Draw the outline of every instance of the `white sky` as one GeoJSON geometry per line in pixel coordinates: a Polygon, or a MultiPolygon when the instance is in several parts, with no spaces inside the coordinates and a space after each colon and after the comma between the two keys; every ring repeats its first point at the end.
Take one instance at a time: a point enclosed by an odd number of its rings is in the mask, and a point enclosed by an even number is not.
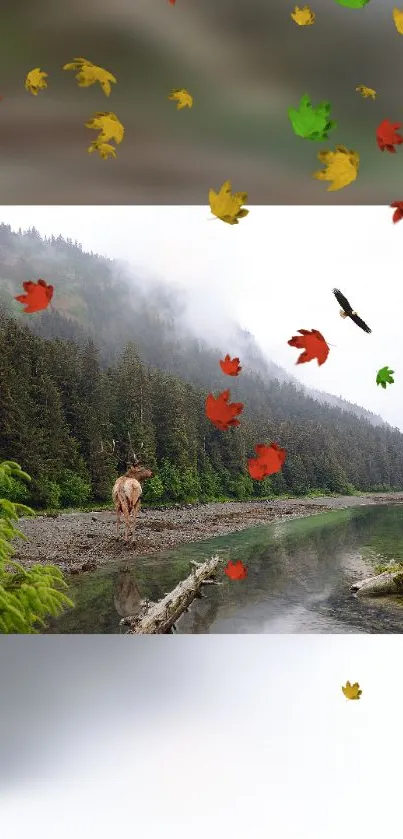
{"type": "MultiPolygon", "coordinates": [[[[47,684],[42,703],[51,709],[47,731],[38,733],[36,747],[39,756],[45,740],[53,746],[46,770],[32,762],[32,781],[16,782],[6,791],[0,792],[1,834],[8,839],[77,839],[145,836],[149,839],[203,839],[217,837],[265,839],[339,839],[346,836],[396,837],[401,818],[401,790],[399,712],[403,693],[402,644],[401,636],[241,636],[158,638],[148,645],[148,671],[136,683],[136,654],[150,638],[122,645],[122,638],[112,639],[122,666],[119,673],[107,654],[102,663],[89,655],[74,694],[55,717],[55,699],[47,684]],[[364,694],[358,702],[345,700],[340,688],[347,680],[359,682],[364,694]],[[139,702],[145,703],[153,681],[155,711],[139,724],[139,702]],[[109,671],[117,695],[106,700],[101,689],[109,671]],[[163,682],[166,676],[163,657],[171,670],[168,707],[163,682]],[[70,761],[59,762],[67,741],[70,761]],[[88,702],[89,684],[93,694],[88,702]]],[[[25,718],[23,706],[18,713],[2,702],[2,712],[10,721],[25,718]]],[[[78,670],[84,663],[83,647],[75,645],[78,670]]],[[[30,691],[25,694],[26,711],[34,723],[30,691]]],[[[96,647],[96,639],[80,639],[84,645],[96,647]]]]}
{"type": "Polygon", "coordinates": [[[403,356],[403,283],[401,276],[403,245],[403,222],[392,225],[392,210],[388,207],[251,207],[249,216],[233,227],[211,218],[209,207],[8,207],[0,207],[0,220],[16,229],[34,226],[43,234],[59,234],[80,241],[85,249],[128,261],[136,268],[169,284],[181,284],[192,292],[192,301],[189,316],[197,329],[223,341],[222,352],[231,352],[225,341],[224,319],[232,316],[252,332],[267,355],[306,385],[343,397],[379,414],[390,423],[403,429],[403,420],[400,360],[403,356]],[[286,343],[300,328],[319,329],[332,347],[327,361],[320,369],[316,362],[295,366],[298,351],[286,343]],[[339,287],[374,332],[368,336],[352,323],[338,317],[339,307],[331,292],[334,286],[339,287]],[[375,384],[376,371],[386,365],[395,371],[395,384],[383,389],[375,384]]]}

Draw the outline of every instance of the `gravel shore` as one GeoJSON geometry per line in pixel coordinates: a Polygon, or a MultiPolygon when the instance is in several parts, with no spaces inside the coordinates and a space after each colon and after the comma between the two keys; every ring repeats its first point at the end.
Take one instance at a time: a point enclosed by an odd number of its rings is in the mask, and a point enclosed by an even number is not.
{"type": "Polygon", "coordinates": [[[126,559],[135,553],[144,555],[171,549],[186,542],[194,542],[280,520],[304,517],[328,510],[364,505],[396,502],[403,503],[403,494],[384,494],[350,496],[284,499],[264,501],[216,503],[178,506],[172,508],[148,509],[143,506],[137,521],[135,541],[126,543],[116,537],[115,516],[112,511],[77,513],[64,513],[54,517],[40,516],[20,519],[19,528],[27,537],[29,541],[15,540],[14,545],[17,551],[13,558],[27,568],[37,562],[43,564],[52,563],[68,573],[76,573],[90,571],[113,560],[126,559]]]}

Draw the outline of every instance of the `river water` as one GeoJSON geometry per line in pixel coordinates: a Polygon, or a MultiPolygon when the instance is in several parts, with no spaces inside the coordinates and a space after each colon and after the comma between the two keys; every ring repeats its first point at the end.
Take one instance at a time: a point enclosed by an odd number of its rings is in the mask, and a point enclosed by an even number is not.
{"type": "Polygon", "coordinates": [[[120,617],[124,614],[135,614],[141,599],[159,600],[190,572],[190,559],[202,561],[216,554],[233,561],[241,560],[248,570],[247,579],[232,581],[220,574],[222,586],[204,586],[205,597],[194,602],[187,613],[177,622],[177,633],[244,633],[403,633],[403,598],[358,598],[349,591],[351,583],[370,575],[377,564],[392,560],[403,560],[403,506],[390,504],[352,508],[323,513],[305,518],[266,525],[196,543],[188,543],[168,552],[138,557],[123,564],[115,564],[72,578],[69,593],[75,603],[75,609],[52,621],[49,629],[50,633],[118,633],[120,617]]]}

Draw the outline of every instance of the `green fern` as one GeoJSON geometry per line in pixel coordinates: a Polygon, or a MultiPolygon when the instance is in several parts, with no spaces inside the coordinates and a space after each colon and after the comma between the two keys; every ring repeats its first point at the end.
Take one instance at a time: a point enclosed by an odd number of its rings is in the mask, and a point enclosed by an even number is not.
{"type": "MultiPolygon", "coordinates": [[[[26,536],[14,525],[22,515],[36,515],[32,509],[23,504],[12,502],[6,499],[0,499],[0,634],[19,633],[37,633],[40,627],[46,627],[45,618],[49,616],[59,616],[67,606],[74,607],[73,603],[63,591],[67,585],[60,570],[53,565],[43,566],[36,564],[28,571],[11,558],[15,552],[10,542],[17,537],[26,540],[26,536]]],[[[13,461],[3,461],[0,465],[0,478],[5,485],[13,485],[9,478],[17,478],[28,482],[32,479],[13,461]]]]}

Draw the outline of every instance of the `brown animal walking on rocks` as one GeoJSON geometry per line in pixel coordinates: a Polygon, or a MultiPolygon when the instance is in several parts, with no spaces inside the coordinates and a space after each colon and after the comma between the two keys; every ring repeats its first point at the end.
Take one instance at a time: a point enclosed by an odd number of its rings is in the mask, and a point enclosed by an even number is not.
{"type": "Polygon", "coordinates": [[[125,475],[118,478],[113,487],[112,496],[116,512],[116,523],[117,537],[119,537],[120,514],[124,514],[125,528],[124,540],[128,539],[130,528],[130,515],[132,515],[132,537],[134,540],[134,533],[137,515],[140,509],[141,503],[142,487],[141,482],[147,478],[152,477],[152,471],[137,462],[131,465],[125,475]]]}

